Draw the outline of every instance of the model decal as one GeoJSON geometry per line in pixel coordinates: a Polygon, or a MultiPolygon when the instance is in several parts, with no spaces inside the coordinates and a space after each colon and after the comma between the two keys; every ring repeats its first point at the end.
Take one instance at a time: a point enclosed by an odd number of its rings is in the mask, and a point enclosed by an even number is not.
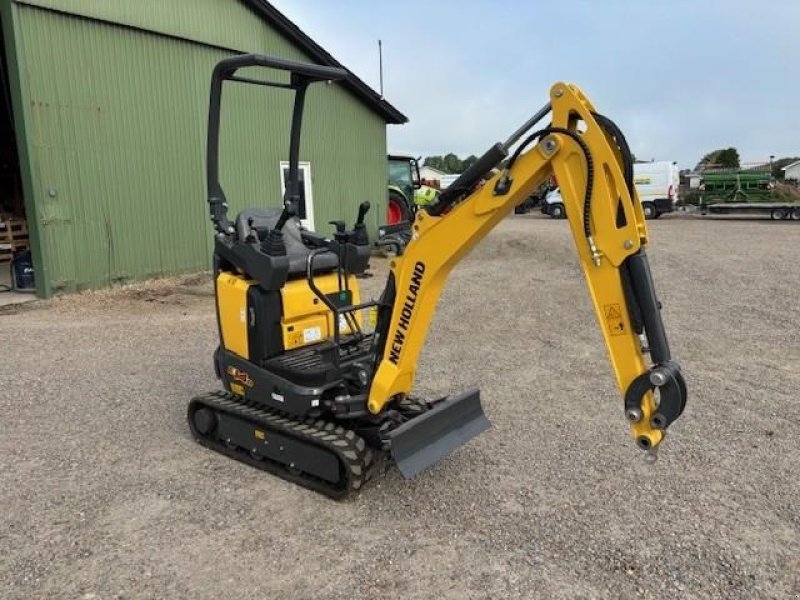
{"type": "Polygon", "coordinates": [[[392,343],[390,350],[389,361],[396,365],[398,364],[400,355],[406,338],[406,332],[408,331],[425,271],[425,264],[418,260],[414,267],[410,285],[401,312],[398,327],[394,334],[392,343]]]}

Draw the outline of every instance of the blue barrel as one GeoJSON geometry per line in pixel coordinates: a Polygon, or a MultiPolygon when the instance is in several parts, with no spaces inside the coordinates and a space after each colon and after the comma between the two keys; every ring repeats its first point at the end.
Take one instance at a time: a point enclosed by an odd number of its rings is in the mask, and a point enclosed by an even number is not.
{"type": "Polygon", "coordinates": [[[13,287],[18,290],[31,290],[35,289],[35,281],[33,264],[31,254],[29,250],[25,250],[16,254],[12,261],[12,267],[13,287]]]}

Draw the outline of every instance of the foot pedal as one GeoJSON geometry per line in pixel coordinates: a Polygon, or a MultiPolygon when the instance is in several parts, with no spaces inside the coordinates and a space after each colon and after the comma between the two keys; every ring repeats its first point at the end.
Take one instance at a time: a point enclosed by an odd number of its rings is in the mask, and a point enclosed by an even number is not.
{"type": "Polygon", "coordinates": [[[391,454],[402,474],[406,479],[410,479],[426,468],[437,462],[491,426],[482,409],[480,401],[480,392],[476,389],[449,397],[435,405],[431,409],[404,423],[385,436],[390,442],[391,454]]]}

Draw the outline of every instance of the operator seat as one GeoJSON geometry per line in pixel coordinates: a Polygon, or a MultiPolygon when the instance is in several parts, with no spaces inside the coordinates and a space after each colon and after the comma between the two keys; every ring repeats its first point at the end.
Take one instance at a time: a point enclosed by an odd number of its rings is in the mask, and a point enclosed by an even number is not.
{"type": "MultiPolygon", "coordinates": [[[[287,220],[282,230],[284,242],[289,260],[289,278],[305,277],[307,257],[315,248],[306,244],[301,236],[302,227],[300,219],[295,216],[287,220]]],[[[238,239],[243,242],[251,235],[258,237],[260,231],[262,239],[266,232],[274,228],[282,212],[282,208],[252,208],[246,209],[239,213],[235,222],[238,239]]],[[[338,268],[338,258],[335,253],[327,251],[316,256],[314,260],[314,269],[315,273],[330,271],[338,268]]]]}

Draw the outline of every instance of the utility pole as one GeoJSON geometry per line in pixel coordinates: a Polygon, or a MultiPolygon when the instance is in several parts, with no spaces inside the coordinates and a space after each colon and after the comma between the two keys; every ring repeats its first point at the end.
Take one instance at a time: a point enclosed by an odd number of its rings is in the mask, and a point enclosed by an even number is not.
{"type": "Polygon", "coordinates": [[[379,70],[380,84],[379,88],[380,92],[380,98],[383,99],[384,97],[383,69],[382,52],[382,41],[378,38],[379,60],[379,70]]]}

